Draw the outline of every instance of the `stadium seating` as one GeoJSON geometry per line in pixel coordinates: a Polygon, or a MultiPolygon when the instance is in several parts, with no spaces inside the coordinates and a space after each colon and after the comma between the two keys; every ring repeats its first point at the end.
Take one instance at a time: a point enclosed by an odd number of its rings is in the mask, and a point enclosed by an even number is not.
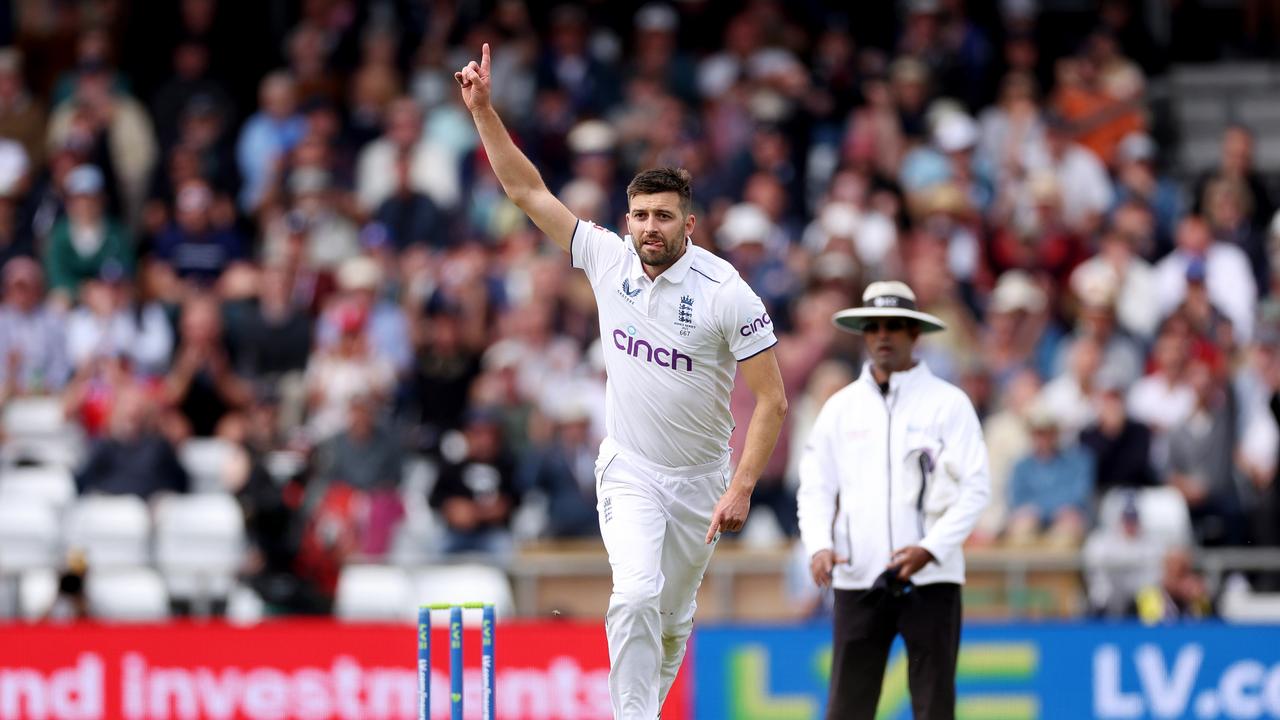
{"type": "Polygon", "coordinates": [[[515,603],[510,581],[504,571],[493,566],[469,563],[465,564],[427,566],[417,571],[414,581],[415,601],[411,606],[439,603],[486,602],[494,603],[496,612],[501,616],[509,616],[514,613],[515,603]]]}
{"type": "Polygon", "coordinates": [[[80,500],[71,507],[67,520],[65,541],[69,549],[78,548],[85,551],[90,568],[101,568],[146,565],[149,560],[149,542],[151,522],[146,503],[134,496],[90,496],[80,500]]]}
{"type": "Polygon", "coordinates": [[[344,567],[338,583],[334,607],[336,618],[347,621],[411,621],[416,612],[416,605],[413,601],[413,589],[409,574],[401,568],[381,565],[349,565],[344,567]]]}
{"type": "Polygon", "coordinates": [[[155,552],[156,564],[163,574],[171,596],[176,599],[195,599],[224,598],[231,590],[235,576],[242,564],[245,541],[244,519],[240,507],[230,495],[219,493],[207,493],[185,496],[170,496],[159,500],[155,510],[155,552]]]}
{"type": "Polygon", "coordinates": [[[26,467],[9,467],[0,472],[0,501],[7,501],[11,499],[29,499],[38,500],[55,508],[63,508],[74,499],[76,493],[75,482],[69,469],[59,465],[41,465],[26,467]]]}
{"type": "Polygon", "coordinates": [[[234,448],[228,441],[216,438],[193,438],[184,442],[178,449],[179,459],[191,480],[191,492],[197,493],[220,492],[225,491],[223,480],[226,465],[234,448]]]}
{"type": "Polygon", "coordinates": [[[28,621],[36,621],[43,618],[56,600],[58,589],[58,573],[54,570],[47,568],[27,570],[20,576],[18,592],[18,609],[21,617],[28,621]]]}
{"type": "Polygon", "coordinates": [[[116,568],[91,570],[86,580],[86,593],[90,614],[98,619],[110,622],[147,622],[167,620],[170,616],[169,602],[163,581],[157,572],[147,567],[116,568]]]}
{"type": "Polygon", "coordinates": [[[56,515],[52,507],[39,499],[16,496],[0,496],[0,576],[32,569],[55,567],[58,563],[60,533],[56,515]]]}

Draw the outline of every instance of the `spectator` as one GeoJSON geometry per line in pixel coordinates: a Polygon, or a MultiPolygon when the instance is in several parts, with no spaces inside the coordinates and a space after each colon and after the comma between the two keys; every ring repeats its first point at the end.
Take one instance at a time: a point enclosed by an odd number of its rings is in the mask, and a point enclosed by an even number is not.
{"type": "Polygon", "coordinates": [[[403,250],[411,244],[422,243],[434,250],[442,250],[453,244],[448,220],[429,196],[412,188],[411,159],[408,155],[400,155],[395,158],[394,170],[396,181],[395,190],[377,207],[374,217],[384,227],[396,249],[403,250]]]}
{"type": "Polygon", "coordinates": [[[1103,215],[1113,203],[1113,188],[1105,166],[1099,158],[1075,141],[1074,129],[1067,118],[1057,115],[1049,115],[1046,119],[1046,142],[1043,155],[1033,154],[1024,160],[1028,174],[1046,169],[1056,179],[1060,194],[1062,218],[1067,230],[1087,236],[1099,229],[1103,215]]]}
{"type": "Polygon", "coordinates": [[[74,97],[57,106],[49,120],[48,145],[52,150],[72,142],[86,142],[91,145],[96,144],[108,160],[102,167],[110,170],[112,182],[121,202],[122,216],[132,223],[139,219],[150,176],[158,156],[153,125],[145,107],[118,87],[112,87],[113,77],[112,69],[101,60],[89,60],[77,69],[74,97]]]}
{"type": "Polygon", "coordinates": [[[220,83],[213,78],[210,71],[212,50],[203,39],[193,36],[180,39],[173,50],[171,76],[154,95],[151,105],[158,138],[162,147],[170,147],[182,134],[183,119],[196,99],[216,107],[231,109],[230,99],[220,83]]]}
{"type": "Polygon", "coordinates": [[[1194,569],[1192,554],[1186,548],[1172,548],[1164,555],[1163,570],[1159,584],[1146,587],[1138,593],[1131,603],[1129,615],[1138,619],[1145,625],[1161,625],[1191,620],[1210,619],[1217,613],[1204,580],[1194,569]]]}
{"type": "Polygon", "coordinates": [[[1150,301],[1156,290],[1156,280],[1153,268],[1137,253],[1132,236],[1111,227],[1100,235],[1098,254],[1083,263],[1072,272],[1071,285],[1079,291],[1086,291],[1090,283],[1101,281],[1101,277],[1107,276],[1115,282],[1115,322],[1122,333],[1136,340],[1149,341],[1154,334],[1161,318],[1158,307],[1150,301]]]}
{"type": "Polygon", "coordinates": [[[1138,494],[1132,490],[1123,490],[1124,502],[1118,522],[1100,527],[1088,536],[1082,551],[1091,614],[1114,619],[1125,617],[1134,598],[1145,588],[1158,584],[1161,572],[1161,563],[1166,550],[1165,544],[1151,534],[1143,524],[1138,505],[1138,494]]]}
{"type": "Polygon", "coordinates": [[[979,132],[975,161],[993,173],[993,180],[999,185],[1017,181],[1022,175],[1024,158],[1047,153],[1045,146],[1045,129],[1036,95],[1036,82],[1031,74],[1016,71],[1008,73],[1001,83],[998,103],[987,108],[978,116],[979,132]]]}
{"type": "Polygon", "coordinates": [[[1266,254],[1264,229],[1253,225],[1249,216],[1246,204],[1248,193],[1247,187],[1241,183],[1217,179],[1206,184],[1204,188],[1205,196],[1202,200],[1203,216],[1216,243],[1238,247],[1250,261],[1257,288],[1267,289],[1269,277],[1269,265],[1266,254]]]}
{"type": "Polygon", "coordinates": [[[1096,408],[1093,399],[1096,378],[1101,367],[1106,367],[1118,376],[1125,371],[1105,364],[1102,349],[1095,339],[1086,336],[1078,338],[1069,343],[1064,343],[1067,357],[1065,370],[1045,383],[1040,400],[1052,415],[1065,443],[1073,443],[1082,429],[1096,420],[1096,408]]]}
{"type": "Polygon", "coordinates": [[[312,499],[307,504],[312,508],[331,486],[341,484],[362,494],[369,504],[358,542],[360,551],[367,557],[379,558],[389,550],[393,531],[405,512],[398,495],[402,469],[402,455],[399,439],[394,432],[379,420],[380,410],[383,404],[375,395],[357,394],[348,402],[346,427],[319,445],[315,451],[314,476],[306,491],[312,499]]]}
{"type": "Polygon", "coordinates": [[[247,406],[251,398],[250,386],[233,371],[224,339],[219,305],[212,297],[197,295],[186,301],[181,310],[179,342],[170,371],[164,380],[163,398],[176,412],[165,423],[175,438],[183,439],[190,436],[207,437],[221,434],[226,431],[219,424],[247,406]]]}
{"type": "Polygon", "coordinates": [[[1240,248],[1231,244],[1214,241],[1207,223],[1199,216],[1189,215],[1179,223],[1176,239],[1176,248],[1156,265],[1157,303],[1163,316],[1167,316],[1182,304],[1187,295],[1188,275],[1197,261],[1203,264],[1195,269],[1195,275],[1202,275],[1208,300],[1230,320],[1237,343],[1247,343],[1251,336],[1258,294],[1258,290],[1248,258],[1240,248]]]}
{"type": "Polygon", "coordinates": [[[531,448],[529,460],[522,464],[519,472],[525,476],[517,483],[523,493],[542,492],[548,499],[546,534],[553,538],[599,537],[599,519],[596,507],[596,463],[599,439],[591,433],[591,412],[580,400],[567,398],[551,405],[549,412],[554,428],[551,440],[531,448]]]}
{"type": "Polygon", "coordinates": [[[174,344],[172,328],[162,308],[153,302],[137,306],[133,300],[131,282],[116,265],[106,265],[99,276],[82,283],[80,292],[81,304],[69,314],[66,326],[68,355],[73,367],[78,369],[96,359],[122,357],[127,358],[132,369],[141,377],[160,377],[167,371],[174,344]]]}
{"type": "Polygon", "coordinates": [[[20,49],[11,48],[0,48],[0,137],[8,138],[21,143],[31,164],[38,167],[44,158],[44,143],[45,124],[44,109],[39,100],[28,92],[23,79],[23,59],[20,49]]]}
{"type": "Polygon", "coordinates": [[[35,246],[29,223],[23,223],[21,207],[22,198],[14,187],[0,187],[0,271],[12,259],[20,257],[33,257],[35,253],[35,246]]]}
{"type": "MultiPolygon", "coordinates": [[[[1074,338],[1087,338],[1096,343],[1102,354],[1101,364],[1115,371],[1124,383],[1131,383],[1142,375],[1144,363],[1144,353],[1141,343],[1118,323],[1118,304],[1121,290],[1120,277],[1111,263],[1091,263],[1071,276],[1070,288],[1079,304],[1079,311],[1074,338]]],[[[1066,345],[1060,350],[1056,365],[1059,369],[1065,367],[1066,345]]]]}
{"type": "Polygon", "coordinates": [[[512,513],[520,499],[514,476],[514,465],[508,453],[498,414],[487,408],[477,408],[469,412],[460,437],[452,441],[446,440],[443,448],[446,458],[429,498],[430,506],[441,512],[446,524],[445,553],[480,552],[502,560],[508,557],[513,549],[509,525],[512,513]]]}
{"type": "Polygon", "coordinates": [[[378,355],[373,351],[368,334],[368,316],[366,310],[355,305],[346,304],[339,309],[336,321],[339,337],[333,345],[310,356],[304,376],[309,411],[308,430],[313,442],[324,441],[348,425],[346,414],[351,398],[364,394],[387,397],[393,388],[395,379],[395,368],[389,360],[378,355]]]}
{"type": "Polygon", "coordinates": [[[125,275],[133,275],[135,250],[127,229],[104,214],[103,177],[99,168],[83,164],[66,175],[67,216],[55,223],[48,238],[44,261],[49,277],[50,289],[58,302],[68,304],[75,299],[81,281],[99,276],[107,265],[112,265],[125,275]]]}
{"type": "Polygon", "coordinates": [[[1152,435],[1147,427],[1129,418],[1126,413],[1123,381],[1113,372],[1104,369],[1098,376],[1096,384],[1097,420],[1082,430],[1080,443],[1093,454],[1095,473],[1093,487],[1100,496],[1115,487],[1133,488],[1158,485],[1158,479],[1150,464],[1152,435]]]}
{"type": "Polygon", "coordinates": [[[124,389],[116,399],[111,416],[109,435],[101,440],[91,449],[84,466],[76,476],[79,493],[133,494],[147,500],[157,493],[168,492],[185,493],[188,489],[188,477],[168,440],[157,431],[154,400],[138,387],[124,389]]]}
{"type": "Polygon", "coordinates": [[[1195,406],[1189,417],[1171,430],[1168,470],[1164,481],[1178,490],[1187,502],[1198,543],[1205,545],[1240,545],[1246,537],[1242,500],[1237,489],[1237,448],[1241,437],[1235,396],[1224,383],[1219,370],[1209,362],[1197,359],[1189,367],[1187,380],[1195,394],[1195,406]]]}
{"type": "Polygon", "coordinates": [[[387,109],[384,132],[381,137],[365,146],[357,161],[356,191],[359,205],[366,211],[373,212],[389,197],[395,193],[399,175],[395,168],[401,157],[407,162],[411,188],[429,197],[439,209],[448,212],[457,206],[460,197],[458,161],[450,149],[437,146],[423,138],[423,118],[421,110],[411,98],[403,97],[394,101],[387,109]]]}
{"type": "Polygon", "coordinates": [[[296,86],[292,77],[284,71],[276,71],[263,78],[259,90],[259,110],[246,121],[241,131],[236,151],[237,163],[243,183],[239,198],[241,210],[251,213],[258,211],[269,184],[285,156],[301,140],[305,130],[305,122],[297,111],[296,86]]]}
{"type": "Polygon", "coordinates": [[[282,219],[289,232],[297,235],[305,250],[305,262],[313,267],[331,270],[346,260],[357,255],[359,251],[357,226],[343,213],[341,206],[336,202],[340,193],[332,184],[332,178],[328,171],[317,167],[300,167],[289,174],[287,188],[292,201],[289,210],[282,219]]]}
{"type": "Polygon", "coordinates": [[[1186,421],[1194,410],[1196,402],[1195,393],[1188,381],[1187,371],[1191,361],[1191,343],[1187,324],[1178,317],[1165,324],[1153,347],[1151,355],[1152,371],[1135,382],[1128,391],[1126,401],[1128,412],[1134,421],[1148,426],[1155,436],[1157,461],[1162,465],[1167,455],[1167,433],[1186,421]]]}
{"type": "Polygon", "coordinates": [[[1094,461],[1090,455],[1075,443],[1063,445],[1057,419],[1047,407],[1037,406],[1029,412],[1028,422],[1032,436],[1032,452],[1014,465],[1009,484],[1009,520],[1006,540],[1015,547],[1042,541],[1052,547],[1065,548],[1079,547],[1088,525],[1088,514],[1094,475],[1094,461]]]}
{"type": "Polygon", "coordinates": [[[228,326],[229,341],[232,347],[237,373],[256,384],[272,386],[284,382],[291,374],[299,379],[306,365],[312,344],[312,321],[305,308],[299,307],[290,296],[289,276],[281,264],[267,264],[256,276],[256,297],[249,300],[240,310],[239,322],[228,326]]]}
{"type": "Polygon", "coordinates": [[[1022,370],[1011,378],[1003,395],[1003,406],[984,421],[984,432],[988,453],[992,493],[990,502],[980,517],[969,541],[976,545],[990,545],[997,541],[1007,525],[1009,510],[1009,483],[1014,465],[1030,452],[1032,444],[1028,418],[1041,390],[1040,379],[1033,370],[1022,370]]]}
{"type": "Polygon", "coordinates": [[[0,305],[0,398],[6,399],[17,396],[47,394],[59,391],[68,379],[71,370],[66,353],[66,340],[62,315],[43,303],[43,276],[38,264],[29,258],[19,257],[7,262],[3,271],[3,301],[0,305]]]}
{"type": "Polygon", "coordinates": [[[1207,211],[1203,203],[1206,198],[1205,190],[1210,183],[1216,180],[1223,180],[1241,187],[1245,194],[1242,204],[1254,228],[1265,228],[1275,210],[1265,177],[1254,167],[1255,155],[1254,134],[1249,128],[1239,124],[1232,124],[1223,130],[1219,165],[1202,173],[1195,182],[1191,194],[1193,200],[1192,213],[1199,215],[1207,211]]]}
{"type": "Polygon", "coordinates": [[[382,271],[376,260],[368,256],[357,256],[344,261],[338,270],[337,279],[341,294],[319,320],[316,339],[317,347],[323,350],[331,347],[340,339],[339,316],[354,310],[365,317],[367,324],[366,333],[373,355],[390,363],[398,376],[407,372],[412,361],[412,351],[408,320],[400,306],[383,295],[384,281],[382,271]]]}
{"type": "Polygon", "coordinates": [[[213,215],[214,194],[208,184],[203,180],[195,179],[184,182],[177,191],[176,204],[176,219],[168,225],[156,240],[155,255],[171,266],[178,277],[198,287],[210,287],[230,264],[247,258],[247,248],[234,228],[216,225],[213,215]]]}
{"type": "Polygon", "coordinates": [[[1183,194],[1180,188],[1170,177],[1159,172],[1157,165],[1157,143],[1146,133],[1130,133],[1120,143],[1116,152],[1116,209],[1113,214],[1127,203],[1136,203],[1144,207],[1154,218],[1156,236],[1160,245],[1150,248],[1137,248],[1150,258],[1156,253],[1162,255],[1171,246],[1177,222],[1184,212],[1183,194]]]}
{"type": "Polygon", "coordinates": [[[985,327],[982,331],[980,354],[984,365],[992,375],[997,388],[1004,389],[1017,376],[1026,370],[1033,370],[1041,376],[1050,376],[1051,362],[1063,334],[1052,321],[1047,295],[1029,273],[1014,269],[1001,274],[988,302],[985,327]]]}
{"type": "Polygon", "coordinates": [[[468,343],[462,326],[467,322],[460,309],[441,303],[427,309],[427,316],[422,319],[421,344],[416,348],[412,365],[401,391],[402,412],[414,426],[417,437],[416,445],[419,449],[434,453],[438,448],[440,439],[446,431],[456,429],[467,408],[469,388],[482,369],[478,349],[468,343]]]}

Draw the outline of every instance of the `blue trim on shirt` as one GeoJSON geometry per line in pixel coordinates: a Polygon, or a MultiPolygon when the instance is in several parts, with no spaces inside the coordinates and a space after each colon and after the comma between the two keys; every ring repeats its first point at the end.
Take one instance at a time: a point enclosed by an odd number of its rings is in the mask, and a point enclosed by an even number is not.
{"type": "Polygon", "coordinates": [[[778,344],[778,340],[775,336],[774,342],[766,347],[763,348],[743,358],[737,359],[737,362],[743,362],[752,358],[772,348],[778,344]]]}

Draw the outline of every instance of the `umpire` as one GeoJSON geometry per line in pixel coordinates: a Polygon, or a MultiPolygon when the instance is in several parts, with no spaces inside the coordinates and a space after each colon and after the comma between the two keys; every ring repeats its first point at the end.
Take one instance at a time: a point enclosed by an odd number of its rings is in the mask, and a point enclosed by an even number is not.
{"type": "Polygon", "coordinates": [[[863,335],[869,357],[859,378],[832,396],[821,410],[804,449],[800,466],[799,524],[815,584],[835,587],[832,679],[827,719],[874,719],[891,642],[900,632],[906,646],[913,713],[916,720],[949,720],[955,716],[955,675],[962,616],[960,588],[965,576],[961,547],[989,499],[987,456],[977,415],[967,396],[957,387],[937,377],[912,352],[921,333],[945,330],[943,321],[916,308],[914,293],[903,282],[872,282],[863,294],[863,306],[837,312],[832,319],[839,328],[863,335]]]}

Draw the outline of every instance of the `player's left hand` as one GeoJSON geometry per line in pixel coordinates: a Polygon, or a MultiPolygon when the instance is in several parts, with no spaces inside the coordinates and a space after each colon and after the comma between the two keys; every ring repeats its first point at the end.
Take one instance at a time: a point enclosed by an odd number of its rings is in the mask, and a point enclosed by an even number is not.
{"type": "Polygon", "coordinates": [[[934,559],[933,555],[927,550],[919,546],[907,546],[896,551],[887,567],[897,569],[899,579],[908,580],[917,572],[927,564],[934,559]]]}
{"type": "Polygon", "coordinates": [[[706,544],[711,544],[719,531],[736,532],[741,530],[745,523],[750,507],[750,493],[741,491],[731,484],[729,488],[722,496],[715,507],[706,539],[706,544]]]}

